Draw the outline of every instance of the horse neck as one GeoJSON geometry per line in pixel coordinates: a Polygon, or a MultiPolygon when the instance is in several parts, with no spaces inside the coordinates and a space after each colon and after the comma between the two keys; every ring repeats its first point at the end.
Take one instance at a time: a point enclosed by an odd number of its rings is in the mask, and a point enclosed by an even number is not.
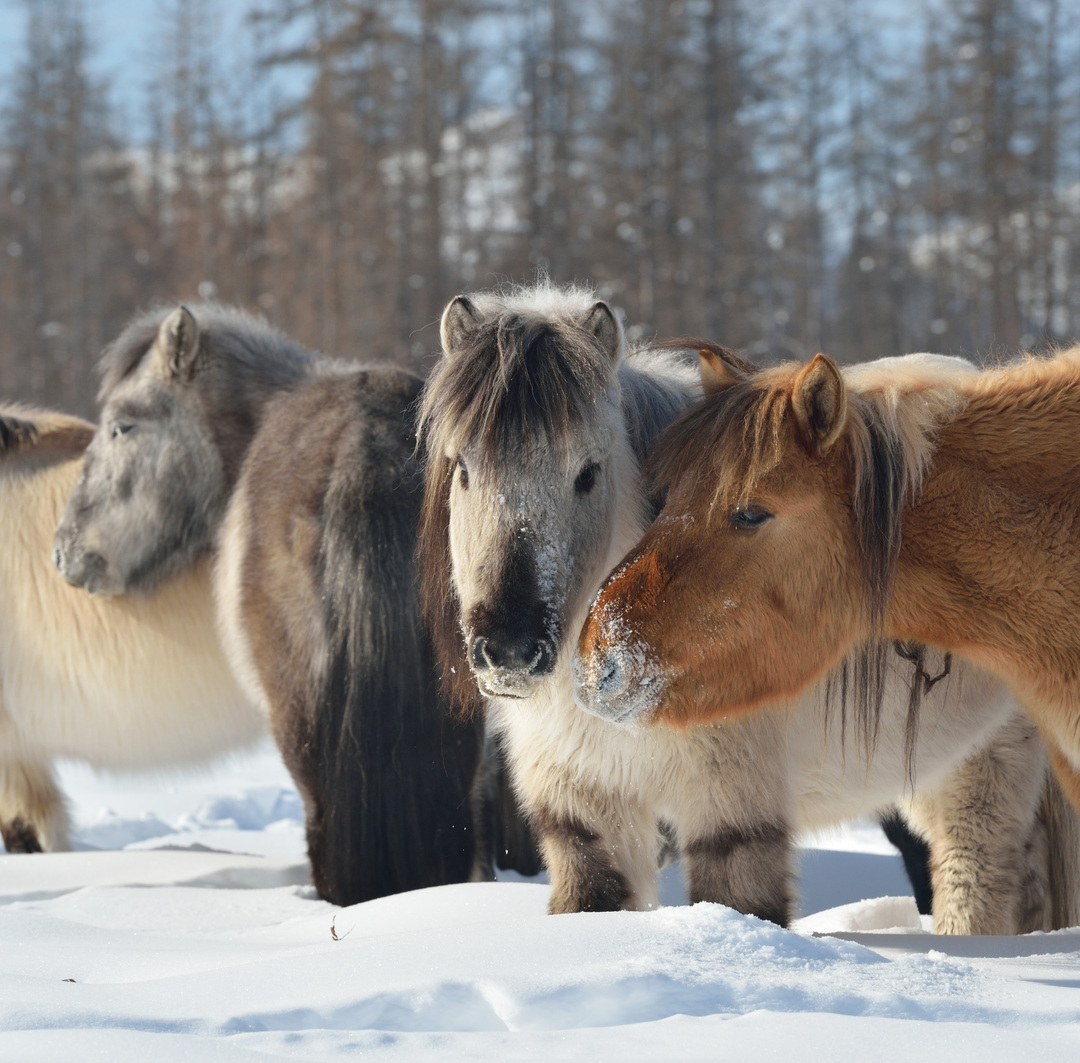
{"type": "Polygon", "coordinates": [[[964,653],[1008,679],[1015,688],[1042,698],[1049,664],[1054,684],[1080,673],[1080,627],[1076,621],[1080,576],[1080,460],[1070,456],[1080,424],[1080,383],[1049,392],[1044,383],[1039,387],[973,395],[966,409],[939,431],[932,464],[918,498],[904,513],[901,552],[889,632],[964,653]]]}
{"type": "Polygon", "coordinates": [[[203,399],[207,420],[223,463],[227,487],[230,492],[237,480],[248,449],[270,409],[278,400],[319,375],[330,359],[300,361],[288,367],[289,372],[245,372],[243,380],[237,375],[227,374],[220,380],[208,383],[203,399]]]}
{"type": "Polygon", "coordinates": [[[643,464],[651,453],[661,433],[696,394],[699,386],[699,376],[674,360],[665,360],[661,351],[634,350],[619,370],[622,417],[628,438],[639,464],[643,464]]]}

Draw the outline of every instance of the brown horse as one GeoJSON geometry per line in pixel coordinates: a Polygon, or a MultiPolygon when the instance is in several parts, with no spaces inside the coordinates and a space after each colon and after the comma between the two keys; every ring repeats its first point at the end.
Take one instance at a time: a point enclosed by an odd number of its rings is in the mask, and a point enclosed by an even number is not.
{"type": "Polygon", "coordinates": [[[1080,366],[1080,348],[979,374],[924,355],[840,371],[827,357],[752,373],[712,352],[701,354],[706,398],[671,427],[654,460],[653,473],[670,488],[662,515],[601,589],[579,639],[578,698],[592,711],[609,719],[655,719],[678,725],[724,717],[790,698],[833,669],[857,646],[859,665],[843,676],[872,741],[887,638],[936,644],[987,667],[1012,687],[1048,742],[1056,771],[1074,805],[1080,808],[1080,366]]]}

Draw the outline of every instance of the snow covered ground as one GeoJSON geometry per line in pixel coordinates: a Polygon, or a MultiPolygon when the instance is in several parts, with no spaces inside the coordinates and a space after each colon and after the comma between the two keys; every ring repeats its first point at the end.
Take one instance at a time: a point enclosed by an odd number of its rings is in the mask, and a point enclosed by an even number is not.
{"type": "Polygon", "coordinates": [[[316,898],[307,884],[297,798],[273,749],[264,747],[208,771],[148,778],[102,778],[74,765],[62,772],[83,845],[109,850],[35,856],[0,856],[0,1060],[324,1060],[338,1058],[517,1060],[861,1060],[1074,1061],[1080,1057],[1080,930],[1010,939],[951,939],[932,936],[917,916],[899,864],[876,828],[857,827],[807,845],[802,864],[803,917],[790,932],[711,904],[686,907],[675,868],[664,873],[665,908],[655,912],[546,916],[546,885],[511,881],[437,888],[338,910],[316,898]]]}

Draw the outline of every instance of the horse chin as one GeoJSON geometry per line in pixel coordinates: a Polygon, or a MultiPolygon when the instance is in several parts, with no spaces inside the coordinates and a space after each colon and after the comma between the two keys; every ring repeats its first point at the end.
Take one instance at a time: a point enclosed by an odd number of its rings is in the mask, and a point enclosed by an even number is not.
{"type": "Polygon", "coordinates": [[[84,583],[74,583],[70,581],[71,585],[79,588],[95,599],[108,601],[124,593],[124,588],[115,580],[110,579],[106,574],[89,576],[84,583]]]}
{"type": "Polygon", "coordinates": [[[123,593],[124,588],[119,581],[100,560],[96,563],[74,563],[69,556],[57,551],[54,554],[54,563],[60,574],[69,586],[83,591],[96,598],[106,600],[123,593]]]}
{"type": "Polygon", "coordinates": [[[542,683],[544,677],[534,676],[523,672],[504,669],[495,669],[490,672],[474,673],[481,694],[488,698],[504,698],[523,700],[533,695],[542,683]]]}

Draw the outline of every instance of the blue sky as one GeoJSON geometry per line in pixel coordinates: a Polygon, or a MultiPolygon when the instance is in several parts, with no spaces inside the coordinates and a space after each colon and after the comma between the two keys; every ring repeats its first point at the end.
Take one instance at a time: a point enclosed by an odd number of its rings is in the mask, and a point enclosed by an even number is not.
{"type": "MultiPolygon", "coordinates": [[[[106,77],[113,87],[112,99],[125,112],[136,112],[142,103],[145,86],[152,75],[153,57],[163,45],[154,39],[155,30],[163,25],[162,4],[157,0],[84,0],[83,4],[92,46],[94,72],[106,77]]],[[[18,63],[23,51],[27,6],[24,0],[0,0],[0,79],[6,79],[18,63]]],[[[210,0],[209,6],[221,23],[214,35],[223,42],[236,41],[242,32],[242,21],[255,0],[210,0]]]]}

